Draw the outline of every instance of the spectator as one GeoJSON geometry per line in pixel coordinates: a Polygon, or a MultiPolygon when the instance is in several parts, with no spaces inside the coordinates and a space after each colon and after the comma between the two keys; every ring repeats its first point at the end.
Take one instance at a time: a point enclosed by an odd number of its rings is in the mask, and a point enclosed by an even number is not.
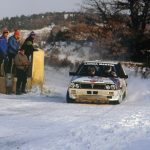
{"type": "Polygon", "coordinates": [[[145,79],[146,77],[146,68],[147,67],[143,66],[142,71],[142,78],[145,79]]]}
{"type": "Polygon", "coordinates": [[[150,68],[146,67],[145,76],[146,80],[149,76],[149,69],[150,68]]]}
{"type": "Polygon", "coordinates": [[[137,65],[135,65],[135,76],[138,76],[139,68],[139,66],[137,65]]]}
{"type": "Polygon", "coordinates": [[[6,74],[7,70],[7,67],[8,59],[7,55],[8,51],[8,45],[7,40],[9,33],[8,29],[7,28],[3,29],[3,32],[1,37],[0,38],[0,76],[1,74],[1,66],[4,61],[4,71],[6,74]]]}
{"type": "Polygon", "coordinates": [[[20,40],[21,34],[19,30],[15,30],[14,35],[9,38],[8,41],[8,55],[9,59],[8,68],[8,73],[11,73],[12,71],[12,62],[18,52],[20,44],[20,40]]]}
{"type": "Polygon", "coordinates": [[[26,91],[25,91],[27,79],[28,69],[30,62],[28,60],[27,56],[25,55],[25,51],[22,49],[20,49],[18,53],[15,57],[14,61],[16,68],[17,83],[16,84],[16,92],[17,96],[19,94],[26,93],[26,91]]]}
{"type": "Polygon", "coordinates": [[[27,55],[28,60],[30,60],[30,55],[32,60],[33,55],[33,51],[35,51],[33,44],[34,42],[35,36],[36,34],[32,31],[26,39],[23,44],[21,48],[22,49],[26,50],[25,51],[26,57],[27,55]]]}

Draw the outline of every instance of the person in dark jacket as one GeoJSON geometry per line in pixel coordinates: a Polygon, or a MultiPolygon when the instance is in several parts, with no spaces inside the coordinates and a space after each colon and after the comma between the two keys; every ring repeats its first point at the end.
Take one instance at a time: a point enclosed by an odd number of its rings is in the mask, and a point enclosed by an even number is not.
{"type": "Polygon", "coordinates": [[[33,52],[34,50],[35,52],[35,50],[33,45],[35,37],[36,34],[32,31],[29,35],[25,40],[21,48],[22,49],[26,50],[25,51],[26,57],[27,55],[28,60],[30,60],[30,55],[32,60],[33,52]]]}
{"type": "Polygon", "coordinates": [[[17,83],[16,84],[16,92],[17,96],[19,94],[26,93],[25,88],[26,88],[27,76],[28,68],[30,64],[30,63],[26,55],[25,56],[25,51],[22,49],[20,49],[18,53],[15,57],[14,61],[16,68],[17,83]]]}
{"type": "Polygon", "coordinates": [[[12,67],[12,61],[15,57],[18,52],[20,45],[20,38],[21,34],[19,30],[15,30],[14,35],[9,38],[8,41],[8,55],[9,59],[8,68],[8,73],[11,73],[12,67]]]}
{"type": "MultiPolygon", "coordinates": [[[[0,38],[0,71],[1,69],[1,65],[4,61],[4,68],[5,74],[7,71],[7,67],[8,59],[7,55],[8,51],[8,45],[7,40],[9,33],[8,29],[6,27],[3,31],[2,36],[0,38]]],[[[1,70],[0,72],[1,74],[1,70]]]]}

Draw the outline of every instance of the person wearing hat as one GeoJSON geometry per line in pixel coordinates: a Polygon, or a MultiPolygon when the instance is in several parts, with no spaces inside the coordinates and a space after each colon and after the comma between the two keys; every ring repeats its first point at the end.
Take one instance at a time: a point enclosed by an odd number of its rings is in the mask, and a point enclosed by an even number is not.
{"type": "Polygon", "coordinates": [[[35,37],[36,34],[32,31],[29,35],[25,40],[21,48],[22,49],[26,50],[25,51],[25,52],[26,55],[29,61],[31,55],[32,58],[33,54],[33,50],[34,52],[35,50],[33,45],[35,37]]]}
{"type": "Polygon", "coordinates": [[[4,70],[6,74],[7,71],[7,65],[8,59],[7,59],[8,45],[7,40],[9,33],[8,29],[6,28],[4,28],[2,34],[2,36],[0,38],[0,75],[1,73],[1,65],[4,61],[4,70]]]}
{"type": "Polygon", "coordinates": [[[20,45],[20,40],[21,34],[19,30],[15,30],[14,33],[15,34],[11,36],[8,40],[8,58],[9,56],[8,70],[9,70],[8,73],[11,73],[12,67],[12,61],[15,57],[18,52],[20,45]]]}
{"type": "Polygon", "coordinates": [[[17,95],[20,94],[26,93],[25,89],[26,87],[27,78],[28,70],[30,63],[26,55],[25,56],[25,52],[24,49],[21,49],[17,52],[19,53],[15,56],[14,63],[16,67],[16,74],[17,78],[16,89],[16,93],[17,95]]]}

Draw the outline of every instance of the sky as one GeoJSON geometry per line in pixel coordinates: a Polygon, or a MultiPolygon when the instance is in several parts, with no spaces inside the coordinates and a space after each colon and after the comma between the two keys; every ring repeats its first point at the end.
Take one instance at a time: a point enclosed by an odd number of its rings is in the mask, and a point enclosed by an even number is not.
{"type": "Polygon", "coordinates": [[[11,17],[15,16],[28,15],[42,13],[48,12],[65,11],[75,11],[80,10],[80,5],[82,4],[82,0],[0,0],[0,17],[1,19],[5,17],[11,17]]]}

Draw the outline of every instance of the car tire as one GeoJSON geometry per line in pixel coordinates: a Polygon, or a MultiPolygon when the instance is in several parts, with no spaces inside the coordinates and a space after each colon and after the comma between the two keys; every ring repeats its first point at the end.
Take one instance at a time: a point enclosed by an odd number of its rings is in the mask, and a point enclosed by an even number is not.
{"type": "Polygon", "coordinates": [[[123,100],[127,99],[126,98],[126,94],[127,96],[126,92],[126,90],[123,95],[123,100]]]}
{"type": "Polygon", "coordinates": [[[115,104],[121,104],[123,100],[123,95],[121,95],[119,99],[119,100],[114,101],[115,104]]]}
{"type": "Polygon", "coordinates": [[[119,100],[114,101],[110,101],[109,104],[117,105],[115,104],[121,104],[123,100],[123,96],[124,95],[120,96],[119,100]]]}
{"type": "Polygon", "coordinates": [[[69,92],[67,92],[66,99],[67,103],[74,103],[76,101],[72,99],[69,97],[69,92]]]}

